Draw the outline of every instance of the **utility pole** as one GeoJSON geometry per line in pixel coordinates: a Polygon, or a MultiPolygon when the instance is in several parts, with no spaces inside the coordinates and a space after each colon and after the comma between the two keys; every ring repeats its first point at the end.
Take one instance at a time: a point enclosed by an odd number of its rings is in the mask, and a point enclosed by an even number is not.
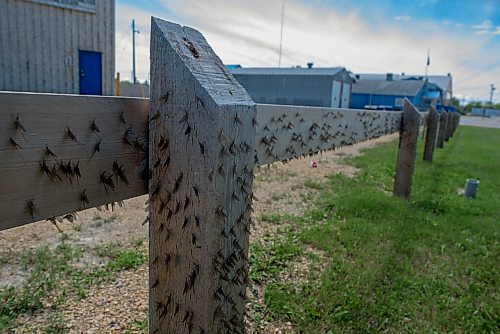
{"type": "Polygon", "coordinates": [[[136,32],[138,35],[140,32],[140,31],[135,29],[135,21],[133,18],[132,23],[132,34],[133,52],[133,62],[132,79],[132,83],[135,84],[136,84],[136,70],[135,51],[135,36],[136,32]]]}
{"type": "Polygon", "coordinates": [[[490,88],[490,98],[489,103],[490,101],[490,106],[493,106],[493,96],[494,92],[496,89],[496,88],[493,83],[492,85],[491,83],[490,88]]]}
{"type": "MultiPolygon", "coordinates": [[[[490,106],[493,110],[493,94],[496,89],[497,88],[493,85],[495,84],[490,84],[490,91],[489,108],[490,106]]],[[[486,102],[483,106],[483,117],[487,116],[486,115],[486,102]]]]}
{"type": "Polygon", "coordinates": [[[278,67],[281,67],[282,49],[283,32],[284,20],[284,12],[285,0],[282,0],[282,5],[281,28],[280,39],[279,56],[279,60],[278,67]]]}

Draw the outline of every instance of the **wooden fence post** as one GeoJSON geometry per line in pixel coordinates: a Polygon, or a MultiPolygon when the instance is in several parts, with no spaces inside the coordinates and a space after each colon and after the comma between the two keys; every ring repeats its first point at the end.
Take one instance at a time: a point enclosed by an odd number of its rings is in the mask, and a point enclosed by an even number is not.
{"type": "Polygon", "coordinates": [[[460,115],[456,112],[454,113],[453,114],[453,125],[452,136],[453,136],[455,132],[458,127],[458,124],[460,115]]]}
{"type": "Polygon", "coordinates": [[[451,112],[446,112],[446,128],[445,137],[445,141],[448,142],[451,136],[452,128],[453,124],[452,120],[452,116],[451,112]]]}
{"type": "Polygon", "coordinates": [[[427,122],[427,129],[425,141],[425,145],[423,157],[423,160],[431,162],[433,158],[433,154],[435,146],[437,133],[438,123],[438,115],[434,107],[431,105],[429,112],[427,122]]]}
{"type": "Polygon", "coordinates": [[[150,333],[244,333],[245,293],[248,274],[248,246],[255,145],[256,106],[242,86],[234,79],[200,33],[194,29],[152,18],[151,41],[150,163],[152,175],[150,182],[150,290],[149,305],[150,333]]]}
{"type": "Polygon", "coordinates": [[[438,133],[437,142],[436,146],[439,148],[443,148],[444,144],[445,135],[446,131],[446,113],[447,112],[443,111],[439,114],[439,129],[438,133]]]}
{"type": "Polygon", "coordinates": [[[406,99],[405,99],[403,111],[402,124],[400,133],[400,137],[396,169],[395,181],[393,194],[398,197],[409,198],[411,191],[412,178],[414,170],[415,164],[417,146],[418,136],[418,132],[420,121],[420,115],[417,109],[406,99]]]}

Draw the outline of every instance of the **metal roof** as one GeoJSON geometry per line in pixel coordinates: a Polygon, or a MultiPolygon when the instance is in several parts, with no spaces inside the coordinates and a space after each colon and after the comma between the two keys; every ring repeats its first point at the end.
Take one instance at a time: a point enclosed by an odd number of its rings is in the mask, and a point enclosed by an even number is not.
{"type": "MultiPolygon", "coordinates": [[[[451,91],[452,79],[452,75],[428,75],[428,81],[437,85],[441,90],[446,91],[451,91]]],[[[355,75],[358,76],[360,80],[386,80],[388,74],[361,74],[359,73],[355,75]]],[[[393,74],[393,80],[405,80],[403,81],[412,80],[422,80],[423,82],[424,76],[422,75],[409,75],[393,74]]]]}
{"type": "Polygon", "coordinates": [[[323,68],[319,67],[307,68],[274,68],[270,67],[264,68],[246,68],[242,67],[242,68],[231,69],[230,72],[235,75],[314,75],[333,76],[347,70],[343,67],[339,67],[323,68]]]}
{"type": "Polygon", "coordinates": [[[383,95],[406,96],[416,96],[419,91],[423,86],[425,82],[418,80],[399,80],[395,81],[377,80],[357,80],[355,84],[353,84],[352,89],[352,93],[365,94],[383,95]]]}

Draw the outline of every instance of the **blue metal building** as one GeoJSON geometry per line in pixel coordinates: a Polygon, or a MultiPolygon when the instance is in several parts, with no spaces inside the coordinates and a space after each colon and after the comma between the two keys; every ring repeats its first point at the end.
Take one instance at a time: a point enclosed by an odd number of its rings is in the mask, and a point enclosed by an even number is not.
{"type": "Polygon", "coordinates": [[[350,108],[361,109],[377,109],[398,110],[402,109],[404,97],[408,99],[421,110],[427,110],[431,105],[435,106],[439,104],[446,105],[449,100],[447,96],[451,97],[451,76],[437,76],[436,82],[432,81],[430,77],[426,78],[419,76],[394,75],[389,73],[383,76],[375,74],[356,75],[357,80],[353,87],[351,98],[350,108]]]}
{"type": "Polygon", "coordinates": [[[408,98],[414,105],[419,105],[424,91],[424,82],[411,80],[405,81],[397,81],[361,80],[357,80],[352,89],[350,108],[355,109],[375,109],[398,110],[402,109],[404,98],[408,98]]]}
{"type": "Polygon", "coordinates": [[[475,116],[494,117],[500,117],[500,110],[495,109],[491,108],[474,107],[471,111],[471,116],[475,116]]]}

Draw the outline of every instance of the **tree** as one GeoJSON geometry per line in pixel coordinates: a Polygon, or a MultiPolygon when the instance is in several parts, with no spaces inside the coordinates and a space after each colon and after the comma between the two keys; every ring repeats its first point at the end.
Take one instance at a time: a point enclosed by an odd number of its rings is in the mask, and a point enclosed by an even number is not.
{"type": "Polygon", "coordinates": [[[451,106],[455,107],[459,107],[460,105],[460,100],[455,97],[452,97],[450,102],[451,106]]]}
{"type": "Polygon", "coordinates": [[[476,101],[470,101],[465,107],[464,112],[466,113],[470,113],[472,109],[476,107],[479,108],[483,107],[482,102],[476,101]]]}

